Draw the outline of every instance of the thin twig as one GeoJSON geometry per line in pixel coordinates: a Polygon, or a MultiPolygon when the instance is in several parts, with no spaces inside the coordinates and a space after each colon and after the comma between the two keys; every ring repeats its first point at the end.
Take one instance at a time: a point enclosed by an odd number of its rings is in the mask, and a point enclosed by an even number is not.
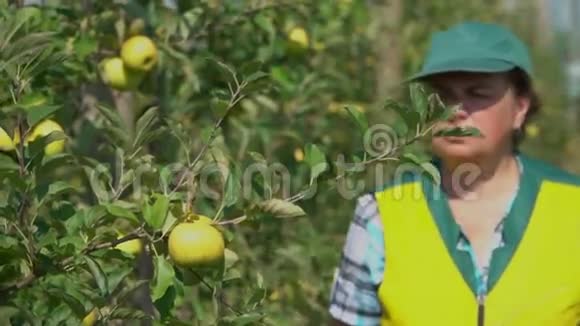
{"type": "MultiPolygon", "coordinates": [[[[204,285],[213,292],[214,292],[215,288],[204,280],[197,272],[193,271],[192,272],[199,280],[204,285]]],[[[224,300],[221,298],[223,300],[220,300],[222,304],[232,311],[238,315],[242,315],[243,313],[232,306],[224,300]]]]}
{"type": "MultiPolygon", "coordinates": [[[[85,255],[98,250],[112,248],[124,242],[144,237],[143,232],[143,225],[130,233],[118,239],[106,242],[92,244],[83,249],[80,254],[85,255]]],[[[12,291],[24,288],[32,284],[36,280],[44,276],[47,271],[36,274],[34,272],[27,275],[21,279],[5,285],[0,288],[0,297],[5,297],[12,291]]],[[[69,264],[77,257],[74,256],[69,256],[56,265],[62,268],[66,269],[69,264]]]]}

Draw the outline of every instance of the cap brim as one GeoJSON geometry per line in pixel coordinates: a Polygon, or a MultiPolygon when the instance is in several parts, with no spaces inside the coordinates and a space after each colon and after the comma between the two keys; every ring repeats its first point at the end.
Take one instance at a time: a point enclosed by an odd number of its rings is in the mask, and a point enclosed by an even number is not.
{"type": "Polygon", "coordinates": [[[444,62],[425,68],[420,72],[406,79],[403,83],[415,82],[426,77],[442,73],[457,72],[474,72],[489,73],[509,71],[515,67],[514,64],[503,60],[486,58],[484,59],[467,59],[450,61],[444,62]]]}

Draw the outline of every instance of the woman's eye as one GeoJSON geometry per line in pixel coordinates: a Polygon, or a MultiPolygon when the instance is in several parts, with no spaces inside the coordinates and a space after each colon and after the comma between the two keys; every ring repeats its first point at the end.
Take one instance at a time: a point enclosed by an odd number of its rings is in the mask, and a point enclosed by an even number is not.
{"type": "Polygon", "coordinates": [[[481,92],[472,92],[471,95],[478,98],[485,98],[487,97],[487,93],[481,92]]]}

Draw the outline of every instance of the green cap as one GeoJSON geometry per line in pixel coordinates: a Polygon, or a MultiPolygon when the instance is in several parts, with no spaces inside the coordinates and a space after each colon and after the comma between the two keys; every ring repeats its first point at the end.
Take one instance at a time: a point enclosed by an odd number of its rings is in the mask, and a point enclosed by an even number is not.
{"type": "Polygon", "coordinates": [[[532,77],[532,62],[526,46],[519,38],[506,28],[495,24],[475,22],[465,22],[451,27],[447,30],[435,33],[432,37],[430,47],[425,61],[420,72],[419,72],[407,80],[412,81],[434,74],[456,71],[477,72],[502,72],[518,67],[532,77]]]}

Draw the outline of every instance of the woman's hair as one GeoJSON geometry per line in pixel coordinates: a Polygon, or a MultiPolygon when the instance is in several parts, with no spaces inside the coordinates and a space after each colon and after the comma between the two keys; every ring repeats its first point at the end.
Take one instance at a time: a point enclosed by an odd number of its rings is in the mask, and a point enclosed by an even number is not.
{"type": "Polygon", "coordinates": [[[525,118],[524,122],[519,130],[514,131],[512,138],[512,143],[514,150],[518,150],[519,146],[525,137],[525,132],[527,125],[531,118],[539,113],[542,104],[538,95],[533,87],[533,83],[529,76],[522,70],[518,68],[514,68],[508,72],[508,78],[514,88],[516,95],[528,97],[530,101],[530,105],[525,118]]]}

